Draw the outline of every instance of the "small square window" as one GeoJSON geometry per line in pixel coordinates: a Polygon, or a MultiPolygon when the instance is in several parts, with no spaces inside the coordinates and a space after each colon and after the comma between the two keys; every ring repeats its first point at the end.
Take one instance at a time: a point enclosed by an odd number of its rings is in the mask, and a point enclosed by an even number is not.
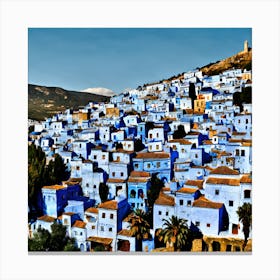
{"type": "Polygon", "coordinates": [[[114,218],[114,214],[110,214],[110,219],[113,219],[114,218]]]}
{"type": "Polygon", "coordinates": [[[187,202],[187,206],[191,206],[191,200],[188,200],[187,202]]]}
{"type": "Polygon", "coordinates": [[[112,232],[112,228],[109,228],[109,232],[112,232]]]}
{"type": "Polygon", "coordinates": [[[102,159],[105,160],[106,159],[106,155],[102,155],[102,159]]]}
{"type": "Polygon", "coordinates": [[[183,200],[180,200],[179,202],[181,207],[183,204],[183,200]]]}
{"type": "Polygon", "coordinates": [[[106,214],[104,213],[102,213],[102,218],[105,218],[106,216],[106,214]]]}
{"type": "Polygon", "coordinates": [[[104,226],[101,226],[101,229],[99,230],[104,231],[104,226]]]}
{"type": "Polygon", "coordinates": [[[232,207],[233,205],[233,201],[231,200],[229,200],[229,206],[232,207]]]}
{"type": "Polygon", "coordinates": [[[211,226],[211,224],[209,223],[207,223],[207,227],[210,228],[211,226]]]}
{"type": "Polygon", "coordinates": [[[112,176],[115,177],[115,172],[112,172],[112,176]]]}
{"type": "Polygon", "coordinates": [[[96,228],[95,225],[91,225],[93,226],[90,228],[95,229],[96,228]]]}
{"type": "Polygon", "coordinates": [[[124,175],[124,173],[122,172],[120,174],[122,178],[124,175]]]}
{"type": "Polygon", "coordinates": [[[219,195],[219,190],[215,190],[215,195],[219,195]]]}
{"type": "Polygon", "coordinates": [[[160,211],[158,211],[158,215],[161,215],[163,213],[160,211]]]}
{"type": "Polygon", "coordinates": [[[97,159],[97,155],[95,155],[93,157],[95,161],[97,159]]]}
{"type": "Polygon", "coordinates": [[[84,233],[80,232],[80,236],[84,235],[82,234],[84,233]]]}
{"type": "Polygon", "coordinates": [[[166,212],[166,216],[170,215],[169,214],[169,212],[166,212]]]}

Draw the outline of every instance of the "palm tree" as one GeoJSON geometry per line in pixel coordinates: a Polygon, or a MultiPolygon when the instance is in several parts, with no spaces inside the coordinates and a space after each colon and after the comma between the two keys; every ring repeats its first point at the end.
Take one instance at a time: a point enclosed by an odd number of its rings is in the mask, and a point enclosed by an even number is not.
{"type": "Polygon", "coordinates": [[[147,222],[148,217],[146,213],[142,210],[140,209],[135,209],[137,210],[133,213],[135,214],[131,216],[128,222],[130,223],[130,233],[131,233],[133,237],[134,235],[140,244],[139,249],[141,252],[142,248],[142,240],[146,238],[149,238],[150,234],[150,229],[151,227],[148,221],[147,222]]]}
{"type": "Polygon", "coordinates": [[[239,221],[242,222],[243,226],[243,231],[245,239],[244,241],[243,248],[244,250],[245,246],[246,246],[250,231],[250,228],[252,224],[252,205],[249,203],[245,203],[240,207],[238,207],[237,213],[239,217],[239,221]]]}
{"type": "Polygon", "coordinates": [[[184,219],[179,218],[175,216],[172,216],[169,220],[163,219],[164,223],[163,226],[165,227],[160,231],[159,235],[159,239],[161,242],[162,238],[165,244],[168,242],[169,244],[173,244],[174,251],[181,250],[187,243],[190,231],[187,225],[187,221],[184,219]]]}

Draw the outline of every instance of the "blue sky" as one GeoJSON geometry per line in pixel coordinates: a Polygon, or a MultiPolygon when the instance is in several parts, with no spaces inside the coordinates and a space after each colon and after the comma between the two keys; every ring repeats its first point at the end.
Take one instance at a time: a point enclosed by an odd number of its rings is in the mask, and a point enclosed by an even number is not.
{"type": "Polygon", "coordinates": [[[134,88],[145,83],[157,81],[222,59],[232,55],[242,50],[244,41],[247,40],[252,47],[252,33],[250,28],[29,28],[28,33],[28,83],[49,86],[57,86],[70,90],[81,90],[86,88],[101,87],[108,88],[118,93],[127,88],[134,88]]]}

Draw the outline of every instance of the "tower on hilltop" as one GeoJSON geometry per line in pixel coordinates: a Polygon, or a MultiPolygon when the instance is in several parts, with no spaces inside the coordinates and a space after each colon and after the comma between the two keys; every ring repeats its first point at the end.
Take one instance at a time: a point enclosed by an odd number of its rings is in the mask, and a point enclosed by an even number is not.
{"type": "Polygon", "coordinates": [[[242,52],[247,53],[249,51],[248,42],[246,39],[244,42],[244,51],[242,52]]]}

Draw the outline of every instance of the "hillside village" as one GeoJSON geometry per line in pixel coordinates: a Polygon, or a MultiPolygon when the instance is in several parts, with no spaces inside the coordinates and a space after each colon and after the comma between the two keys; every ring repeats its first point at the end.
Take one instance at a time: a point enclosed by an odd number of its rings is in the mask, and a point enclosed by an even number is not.
{"type": "MultiPolygon", "coordinates": [[[[29,120],[29,126],[34,125],[34,130],[28,136],[29,145],[40,146],[45,153],[48,163],[57,153],[61,156],[70,174],[70,178],[60,184],[45,186],[41,189],[41,204],[43,215],[29,222],[28,231],[30,239],[40,227],[51,231],[51,225],[55,222],[66,226],[68,236],[73,237],[80,251],[93,251],[101,244],[106,251],[121,252],[133,252],[137,251],[150,252],[167,250],[173,244],[163,244],[157,234],[164,226],[164,219],[169,219],[173,216],[186,220],[189,228],[202,234],[203,239],[194,239],[191,251],[241,251],[244,237],[243,228],[237,213],[238,208],[245,203],[251,203],[252,195],[252,103],[243,104],[242,108],[233,103],[233,94],[252,87],[252,75],[250,70],[231,69],[212,76],[207,76],[198,70],[186,72],[181,79],[152,84],[125,92],[110,98],[110,102],[91,102],[86,106],[77,110],[68,109],[59,114],[40,122],[29,120]],[[148,196],[156,176],[164,184],[152,206],[152,224],[149,235],[139,241],[130,229],[132,218],[138,208],[148,213],[150,206],[148,196]],[[100,194],[100,188],[107,188],[106,199],[100,194]]],[[[249,50],[245,43],[244,53],[249,50]]]]}

